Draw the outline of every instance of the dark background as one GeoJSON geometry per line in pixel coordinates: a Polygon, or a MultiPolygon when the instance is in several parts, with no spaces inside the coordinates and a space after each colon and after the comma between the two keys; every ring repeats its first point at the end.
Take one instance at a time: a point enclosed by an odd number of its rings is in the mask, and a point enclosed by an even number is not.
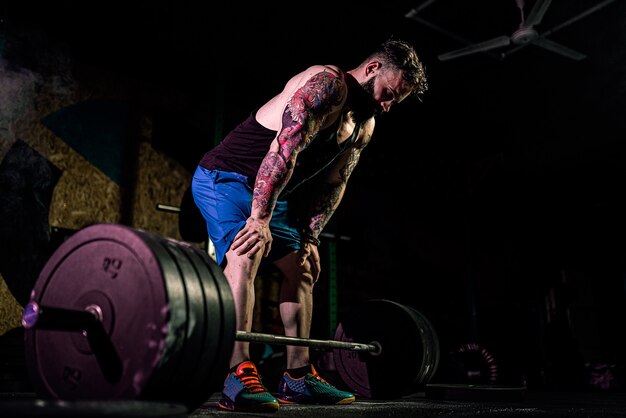
{"type": "MultiPolygon", "coordinates": [[[[422,102],[407,101],[379,119],[374,138],[353,175],[343,203],[328,227],[328,232],[351,238],[337,243],[340,309],[367,298],[384,297],[411,305],[431,319],[440,336],[444,355],[471,341],[487,347],[501,364],[502,381],[552,388],[589,385],[589,368],[607,366],[619,377],[624,360],[623,328],[624,322],[624,190],[626,83],[626,4],[620,0],[548,36],[553,40],[588,55],[578,62],[532,45],[500,60],[497,54],[476,54],[441,63],[436,55],[464,46],[449,35],[453,33],[474,42],[512,33],[521,21],[515,0],[472,1],[436,0],[418,14],[442,31],[404,17],[423,1],[379,1],[367,6],[358,2],[213,3],[158,0],[150,2],[88,1],[2,2],[4,30],[35,27],[47,37],[67,44],[76,60],[128,76],[176,88],[193,97],[194,106],[155,127],[154,145],[192,170],[202,154],[254,108],[278,92],[288,77],[312,64],[335,64],[350,70],[377,44],[391,35],[413,41],[426,66],[430,87],[422,102]]],[[[589,0],[554,0],[537,30],[541,33],[601,2],[589,0]]],[[[38,62],[24,50],[19,64],[31,69],[38,62]]],[[[319,283],[319,295],[324,298],[325,284],[319,283]]],[[[534,1],[527,0],[527,13],[534,1]]]]}

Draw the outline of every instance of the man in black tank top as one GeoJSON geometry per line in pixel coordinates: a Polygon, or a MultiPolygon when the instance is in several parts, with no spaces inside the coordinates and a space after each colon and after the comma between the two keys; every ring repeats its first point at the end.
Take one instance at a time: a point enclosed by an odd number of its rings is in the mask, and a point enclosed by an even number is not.
{"type": "MultiPolygon", "coordinates": [[[[261,265],[270,263],[277,267],[283,278],[280,294],[280,312],[286,336],[309,338],[313,308],[313,286],[320,276],[319,236],[342,199],[346,185],[362,151],[373,135],[375,116],[410,96],[420,97],[427,89],[426,74],[414,48],[402,40],[388,39],[352,70],[344,71],[333,65],[315,65],[292,77],[281,92],[257,109],[202,158],[193,177],[192,190],[195,202],[205,218],[209,237],[215,248],[216,258],[231,286],[236,307],[237,330],[251,331],[254,296],[254,281],[261,265]],[[295,202],[294,191],[302,189],[295,202]]],[[[226,378],[219,406],[226,410],[276,411],[281,403],[349,404],[355,400],[354,394],[339,390],[318,375],[310,360],[308,347],[286,346],[286,369],[275,398],[261,382],[255,365],[250,360],[249,343],[236,340],[230,362],[231,370],[226,378]]]]}

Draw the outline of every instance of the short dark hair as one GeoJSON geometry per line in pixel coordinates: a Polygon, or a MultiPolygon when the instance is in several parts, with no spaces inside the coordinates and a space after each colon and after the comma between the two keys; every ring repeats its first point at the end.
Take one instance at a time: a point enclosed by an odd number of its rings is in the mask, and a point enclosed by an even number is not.
{"type": "Polygon", "coordinates": [[[428,84],[424,66],[413,46],[404,40],[396,39],[392,37],[383,42],[368,58],[368,60],[374,58],[378,59],[385,65],[389,65],[403,72],[403,78],[409,85],[412,89],[412,94],[420,99],[428,88],[428,84]]]}

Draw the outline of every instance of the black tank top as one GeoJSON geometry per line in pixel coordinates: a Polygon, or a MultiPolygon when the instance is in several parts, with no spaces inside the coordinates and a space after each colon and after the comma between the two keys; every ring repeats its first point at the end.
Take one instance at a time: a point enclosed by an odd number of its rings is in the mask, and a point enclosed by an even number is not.
{"type": "MultiPolygon", "coordinates": [[[[206,169],[236,172],[247,176],[249,184],[253,187],[259,167],[277,133],[273,130],[264,127],[257,122],[255,117],[256,109],[249,117],[227,134],[219,144],[204,155],[199,164],[206,169]]],[[[320,172],[356,141],[361,125],[357,124],[351,137],[340,145],[337,143],[336,134],[339,120],[334,124],[315,135],[308,147],[301,151],[298,155],[292,177],[281,194],[281,198],[287,195],[320,172]]]]}

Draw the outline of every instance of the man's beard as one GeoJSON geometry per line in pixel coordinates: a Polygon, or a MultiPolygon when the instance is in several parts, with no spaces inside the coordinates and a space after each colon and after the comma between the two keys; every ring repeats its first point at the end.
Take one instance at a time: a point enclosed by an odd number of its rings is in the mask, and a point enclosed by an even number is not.
{"type": "Polygon", "coordinates": [[[374,116],[379,116],[383,113],[383,109],[379,104],[375,102],[374,97],[374,87],[375,77],[374,77],[361,84],[363,89],[372,102],[373,106],[374,116]]]}

